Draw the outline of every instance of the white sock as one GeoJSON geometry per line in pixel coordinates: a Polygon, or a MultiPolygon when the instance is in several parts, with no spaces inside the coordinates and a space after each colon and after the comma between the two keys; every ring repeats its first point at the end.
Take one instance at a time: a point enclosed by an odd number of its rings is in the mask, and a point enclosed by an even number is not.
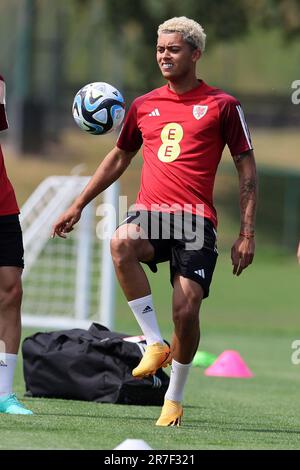
{"type": "Polygon", "coordinates": [[[144,297],[130,301],[128,303],[145,337],[148,346],[149,345],[158,342],[163,344],[164,342],[159,329],[153,304],[152,296],[151,294],[144,297]]]}
{"type": "Polygon", "coordinates": [[[171,370],[169,386],[164,397],[169,400],[181,402],[183,398],[183,393],[185,385],[187,380],[190,367],[192,363],[186,364],[182,364],[172,359],[171,370]]]}
{"type": "Polygon", "coordinates": [[[17,361],[17,355],[15,354],[2,353],[0,356],[0,396],[8,395],[12,393],[14,376],[15,369],[17,361]]]}

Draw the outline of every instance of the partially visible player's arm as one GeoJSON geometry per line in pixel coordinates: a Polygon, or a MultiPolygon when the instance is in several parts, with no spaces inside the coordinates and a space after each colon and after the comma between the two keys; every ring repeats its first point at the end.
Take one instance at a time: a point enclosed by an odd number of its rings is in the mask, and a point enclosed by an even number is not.
{"type": "Polygon", "coordinates": [[[254,235],[255,229],[255,222],[257,198],[257,184],[256,167],[253,150],[249,150],[248,152],[233,157],[239,176],[240,198],[240,210],[241,220],[240,233],[246,234],[248,236],[254,235]]]}
{"type": "Polygon", "coordinates": [[[300,241],[299,241],[297,253],[298,262],[300,265],[300,241]]]}
{"type": "Polygon", "coordinates": [[[87,185],[81,193],[72,204],[58,219],[53,226],[52,231],[52,237],[57,235],[63,238],[67,238],[65,234],[73,230],[73,226],[79,221],[83,208],[97,196],[103,192],[107,188],[121,176],[129,165],[133,157],[136,155],[137,151],[131,152],[123,150],[115,146],[106,156],[99,166],[87,185]]]}
{"type": "Polygon", "coordinates": [[[233,267],[233,274],[240,275],[243,270],[252,263],[254,255],[255,247],[254,234],[255,236],[255,222],[257,199],[257,180],[255,159],[253,151],[249,149],[249,151],[233,157],[239,176],[240,200],[240,213],[241,221],[239,237],[234,244],[231,251],[231,255],[233,267]]]}
{"type": "Polygon", "coordinates": [[[8,125],[6,113],[6,89],[4,80],[2,76],[0,74],[0,131],[6,130],[8,127],[8,125]]]}
{"type": "Polygon", "coordinates": [[[73,203],[81,210],[92,200],[106,189],[121,176],[129,165],[132,159],[136,154],[138,152],[129,152],[121,149],[115,146],[106,156],[98,167],[95,173],[83,191],[73,203]]]}

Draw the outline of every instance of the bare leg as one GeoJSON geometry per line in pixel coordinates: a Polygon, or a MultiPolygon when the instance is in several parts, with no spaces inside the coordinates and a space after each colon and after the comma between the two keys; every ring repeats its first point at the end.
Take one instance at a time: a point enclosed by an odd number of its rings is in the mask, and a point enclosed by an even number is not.
{"type": "Polygon", "coordinates": [[[182,364],[187,364],[191,362],[198,347],[200,339],[199,312],[202,299],[204,294],[201,286],[194,281],[183,277],[183,276],[176,275],[174,280],[173,301],[173,319],[175,328],[172,340],[172,355],[175,360],[182,364]]]}
{"type": "Polygon", "coordinates": [[[13,354],[17,354],[19,348],[21,332],[21,313],[20,315],[22,296],[22,288],[21,279],[22,269],[15,267],[0,267],[0,338],[5,344],[6,353],[13,354]]]}
{"type": "Polygon", "coordinates": [[[150,261],[154,255],[154,249],[150,242],[146,239],[136,238],[140,230],[138,226],[134,224],[127,224],[118,228],[111,241],[111,253],[117,277],[120,284],[128,301],[147,296],[152,292],[146,275],[139,261],[150,261]]]}
{"type": "Polygon", "coordinates": [[[182,276],[177,274],[174,279],[173,302],[173,318],[175,329],[172,340],[171,350],[173,358],[169,385],[165,395],[165,401],[159,418],[155,425],[162,426],[169,426],[180,425],[181,420],[183,413],[183,409],[181,404],[183,397],[185,385],[188,377],[191,362],[198,346],[200,337],[199,320],[199,311],[203,295],[203,290],[201,286],[195,282],[182,276]]]}
{"type": "Polygon", "coordinates": [[[0,413],[4,413],[16,415],[32,415],[32,412],[21,404],[13,393],[13,382],[18,350],[20,342],[21,330],[21,314],[22,288],[21,279],[22,269],[15,267],[0,267],[0,340],[3,341],[5,349],[2,353],[5,353],[4,358],[6,365],[0,368],[0,413]]]}
{"type": "Polygon", "coordinates": [[[140,363],[131,373],[136,377],[142,377],[154,372],[159,367],[169,360],[170,352],[169,347],[165,345],[158,325],[150,287],[147,277],[139,261],[150,261],[154,255],[154,249],[150,242],[146,239],[141,237],[141,229],[135,224],[128,224],[120,227],[116,232],[111,242],[111,251],[117,277],[128,301],[128,304],[134,315],[144,335],[147,345],[147,350],[140,363]]]}

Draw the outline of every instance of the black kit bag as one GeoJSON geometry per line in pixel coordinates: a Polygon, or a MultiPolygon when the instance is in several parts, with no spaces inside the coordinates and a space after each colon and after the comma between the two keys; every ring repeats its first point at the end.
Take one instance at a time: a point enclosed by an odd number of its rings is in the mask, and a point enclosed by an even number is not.
{"type": "Polygon", "coordinates": [[[156,375],[140,379],[133,378],[131,373],[141,360],[145,346],[145,341],[131,342],[124,340],[128,335],[112,332],[102,325],[93,323],[88,330],[76,329],[46,333],[37,333],[25,339],[22,345],[24,377],[26,386],[26,396],[52,398],[93,401],[97,402],[139,405],[162,405],[169,382],[169,376],[161,369],[157,370],[156,375]]]}

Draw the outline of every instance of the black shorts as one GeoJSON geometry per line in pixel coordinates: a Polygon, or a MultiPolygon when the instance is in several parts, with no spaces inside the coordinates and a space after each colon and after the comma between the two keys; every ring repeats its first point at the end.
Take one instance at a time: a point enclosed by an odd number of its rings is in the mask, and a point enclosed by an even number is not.
{"type": "Polygon", "coordinates": [[[216,232],[212,223],[209,219],[191,214],[185,213],[179,215],[157,212],[141,211],[128,211],[125,220],[119,225],[134,223],[142,228],[147,238],[154,248],[155,253],[152,261],[146,263],[153,273],[157,272],[157,264],[162,262],[169,261],[170,265],[170,281],[173,286],[174,277],[177,273],[196,282],[201,285],[204,291],[204,298],[209,296],[209,290],[218,255],[216,243],[216,232]]]}
{"type": "Polygon", "coordinates": [[[24,266],[24,261],[23,259],[24,253],[22,235],[22,233],[18,215],[7,215],[3,216],[0,216],[0,267],[11,266],[23,268],[24,266]]]}

